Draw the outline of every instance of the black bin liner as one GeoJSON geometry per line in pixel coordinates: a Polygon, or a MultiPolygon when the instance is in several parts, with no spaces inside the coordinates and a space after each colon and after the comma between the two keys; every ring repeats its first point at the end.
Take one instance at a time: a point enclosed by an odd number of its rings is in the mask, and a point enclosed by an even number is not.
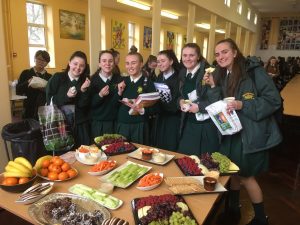
{"type": "Polygon", "coordinates": [[[5,143],[7,154],[8,159],[10,159],[7,147],[6,141],[9,141],[11,143],[11,147],[12,155],[13,159],[20,156],[24,157],[30,161],[33,166],[37,159],[41,156],[46,155],[46,153],[42,138],[42,134],[41,134],[39,122],[33,119],[26,119],[19,122],[14,123],[10,123],[6,125],[2,128],[2,137],[5,143]]]}

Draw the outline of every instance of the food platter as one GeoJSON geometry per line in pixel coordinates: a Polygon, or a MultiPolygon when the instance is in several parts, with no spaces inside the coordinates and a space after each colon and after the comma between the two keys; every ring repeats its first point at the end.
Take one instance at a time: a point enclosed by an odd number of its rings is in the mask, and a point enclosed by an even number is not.
{"type": "Polygon", "coordinates": [[[103,160],[107,160],[107,155],[103,152],[101,152],[101,156],[99,157],[95,160],[84,160],[83,158],[79,157],[79,154],[76,150],[75,155],[76,160],[83,164],[88,165],[94,165],[98,163],[103,160]]]}
{"type": "Polygon", "coordinates": [[[171,161],[175,156],[176,155],[167,154],[159,152],[153,154],[163,154],[164,156],[164,160],[162,161],[156,161],[154,157],[153,156],[150,160],[146,160],[142,158],[141,148],[138,148],[138,149],[128,154],[128,156],[134,159],[140,160],[146,162],[158,165],[165,165],[171,161]]]}
{"type": "Polygon", "coordinates": [[[138,185],[137,184],[137,189],[144,191],[147,191],[152,190],[159,186],[163,181],[163,173],[152,173],[159,176],[161,177],[161,178],[160,182],[153,185],[147,186],[139,186],[140,183],[143,178],[149,175],[151,174],[148,174],[146,175],[142,178],[141,179],[138,185]]]}
{"type": "Polygon", "coordinates": [[[106,155],[111,156],[123,154],[129,153],[135,150],[136,150],[136,146],[129,142],[125,142],[124,141],[120,142],[108,144],[101,146],[101,149],[106,155]]]}
{"type": "Polygon", "coordinates": [[[77,177],[78,173],[79,173],[78,170],[73,167],[70,168],[76,172],[76,175],[72,177],[70,177],[64,180],[52,180],[47,177],[40,175],[42,174],[37,173],[37,174],[39,177],[44,179],[48,181],[61,182],[67,181],[72,179],[76,177],[77,177]]]}
{"type": "Polygon", "coordinates": [[[117,165],[115,160],[108,160],[114,162],[115,164],[112,168],[100,171],[88,171],[88,175],[89,174],[93,176],[98,176],[103,175],[109,172],[114,169],[117,165]]]}
{"type": "Polygon", "coordinates": [[[103,215],[103,220],[105,219],[109,219],[111,216],[109,211],[102,206],[96,202],[83,197],[71,194],[65,193],[53,193],[55,194],[50,194],[44,198],[40,199],[40,200],[28,207],[28,212],[31,218],[33,219],[35,224],[45,225],[48,224],[61,224],[61,219],[48,218],[45,214],[44,212],[45,208],[45,204],[51,202],[67,197],[71,199],[73,203],[75,203],[78,209],[78,212],[82,213],[91,212],[97,210],[103,215]]]}
{"type": "Polygon", "coordinates": [[[152,167],[146,166],[129,161],[126,162],[119,167],[118,167],[107,174],[99,178],[102,182],[106,182],[114,184],[117,187],[123,188],[127,188],[139,178],[149,171],[152,167]]]}

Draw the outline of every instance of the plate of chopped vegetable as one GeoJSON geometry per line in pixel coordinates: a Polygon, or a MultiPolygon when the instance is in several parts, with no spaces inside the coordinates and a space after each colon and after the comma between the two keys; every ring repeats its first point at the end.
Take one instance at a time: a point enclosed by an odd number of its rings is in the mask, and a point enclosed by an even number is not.
{"type": "Polygon", "coordinates": [[[106,160],[98,163],[91,167],[89,171],[87,172],[91,175],[96,176],[103,175],[107,173],[116,167],[117,164],[115,160],[106,160]]]}
{"type": "Polygon", "coordinates": [[[151,190],[157,187],[162,183],[163,179],[163,173],[150,173],[141,178],[139,182],[138,181],[137,189],[145,191],[151,190]]]}

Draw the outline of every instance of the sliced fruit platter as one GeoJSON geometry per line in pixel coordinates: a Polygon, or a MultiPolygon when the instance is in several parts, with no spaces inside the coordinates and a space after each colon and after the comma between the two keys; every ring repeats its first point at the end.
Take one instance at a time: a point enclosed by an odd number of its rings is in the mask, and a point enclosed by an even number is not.
{"type": "Polygon", "coordinates": [[[141,190],[146,191],[154,189],[160,185],[162,183],[163,179],[163,173],[149,173],[140,179],[137,186],[137,189],[141,190]]]}
{"type": "Polygon", "coordinates": [[[110,144],[103,145],[101,148],[105,153],[105,154],[110,156],[115,155],[127,153],[134,151],[136,148],[137,147],[132,144],[131,143],[122,141],[123,142],[118,142],[110,144]]]}
{"type": "Polygon", "coordinates": [[[176,155],[166,154],[162,152],[158,149],[157,148],[145,147],[141,147],[136,150],[135,151],[128,154],[129,157],[140,160],[159,165],[164,165],[171,161],[175,156],[176,155]]]}
{"type": "Polygon", "coordinates": [[[226,175],[236,173],[238,173],[239,169],[239,167],[235,164],[227,157],[218,152],[211,153],[213,154],[205,153],[201,154],[200,157],[194,155],[190,156],[185,156],[181,158],[176,159],[175,161],[178,166],[181,170],[186,176],[199,176],[204,175],[208,172],[212,170],[216,170],[220,172],[220,175],[226,175]]]}
{"type": "Polygon", "coordinates": [[[139,178],[149,171],[151,167],[146,166],[129,161],[127,161],[127,162],[100,178],[101,181],[111,183],[118,187],[122,188],[126,188],[129,186],[139,178]]]}
{"type": "Polygon", "coordinates": [[[101,192],[96,189],[90,187],[82,184],[76,184],[69,188],[69,192],[73,193],[74,194],[82,196],[95,201],[107,208],[114,210],[115,209],[119,208],[123,203],[123,201],[117,198],[107,194],[101,192]]]}
{"type": "Polygon", "coordinates": [[[91,175],[97,176],[98,175],[103,175],[107,173],[116,167],[117,164],[115,160],[104,160],[106,161],[102,161],[95,165],[91,167],[89,171],[87,172],[91,175]]]}
{"type": "Polygon", "coordinates": [[[198,225],[188,206],[182,197],[169,194],[164,195],[154,196],[150,196],[141,198],[137,198],[132,201],[132,207],[135,223],[139,225],[149,225],[166,224],[164,225],[173,224],[177,224],[198,225]]]}
{"type": "Polygon", "coordinates": [[[120,142],[122,142],[126,140],[127,139],[123,136],[119,134],[104,134],[103,136],[99,136],[94,138],[94,141],[98,147],[102,147],[104,145],[120,142]]]}
{"type": "Polygon", "coordinates": [[[106,154],[101,151],[97,146],[93,146],[81,145],[77,150],[76,148],[75,156],[76,160],[83,164],[90,165],[94,165],[98,163],[98,162],[102,160],[106,160],[107,158],[106,154]]]}

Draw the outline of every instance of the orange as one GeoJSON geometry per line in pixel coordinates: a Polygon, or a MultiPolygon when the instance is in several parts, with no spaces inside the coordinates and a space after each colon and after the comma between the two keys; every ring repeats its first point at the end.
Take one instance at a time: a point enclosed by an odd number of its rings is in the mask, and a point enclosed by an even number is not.
{"type": "Polygon", "coordinates": [[[47,177],[48,176],[48,172],[49,172],[47,168],[42,168],[40,171],[40,175],[45,176],[43,177],[47,177]]]}
{"type": "Polygon", "coordinates": [[[55,172],[49,172],[48,174],[48,178],[51,180],[57,180],[58,178],[58,174],[55,172]]]}
{"type": "Polygon", "coordinates": [[[50,160],[49,159],[45,159],[42,163],[42,168],[48,168],[48,167],[50,164],[50,160]]]}
{"type": "Polygon", "coordinates": [[[77,172],[73,169],[69,169],[67,172],[70,178],[75,177],[77,174],[77,172]]]}
{"type": "Polygon", "coordinates": [[[58,179],[63,181],[64,180],[68,179],[69,177],[68,173],[66,172],[62,172],[58,174],[58,179]]]}
{"type": "Polygon", "coordinates": [[[18,178],[14,177],[6,177],[5,180],[6,185],[10,186],[18,184],[18,178]]]}
{"type": "Polygon", "coordinates": [[[69,164],[69,163],[66,162],[62,164],[61,167],[62,171],[66,172],[67,171],[71,168],[69,164]]]}
{"type": "Polygon", "coordinates": [[[61,166],[64,162],[65,161],[60,158],[57,158],[53,160],[54,165],[61,166]]]}
{"type": "Polygon", "coordinates": [[[49,161],[52,163],[53,163],[55,159],[59,158],[59,156],[53,156],[51,160],[49,161]]]}
{"type": "Polygon", "coordinates": [[[49,167],[49,171],[54,172],[56,172],[58,174],[62,171],[60,166],[57,165],[53,165],[50,170],[50,168],[49,167]]]}
{"type": "Polygon", "coordinates": [[[19,179],[18,183],[21,184],[27,183],[30,179],[31,178],[26,177],[23,177],[19,178],[19,179]]]}

